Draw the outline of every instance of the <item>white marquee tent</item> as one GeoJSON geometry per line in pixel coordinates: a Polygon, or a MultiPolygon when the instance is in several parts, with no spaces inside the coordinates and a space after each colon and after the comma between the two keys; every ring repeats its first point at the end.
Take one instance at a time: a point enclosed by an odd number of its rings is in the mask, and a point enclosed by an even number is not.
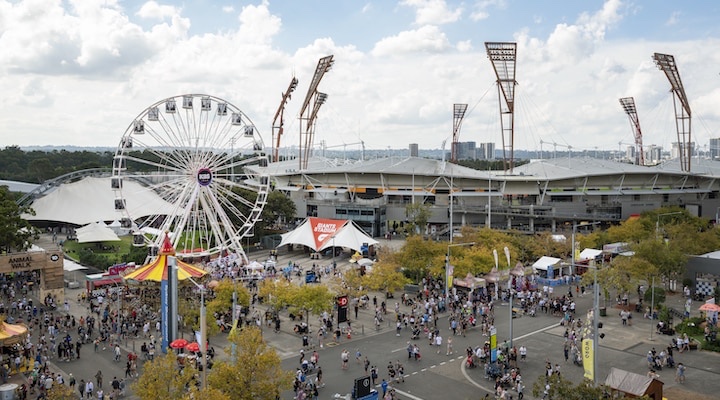
{"type": "MultiPolygon", "coordinates": [[[[35,211],[35,215],[26,214],[22,217],[29,221],[52,221],[68,223],[80,226],[99,221],[121,221],[126,215],[120,210],[115,209],[116,192],[111,188],[111,178],[86,177],[79,181],[61,185],[53,191],[35,200],[31,206],[35,211]]],[[[134,218],[165,214],[174,209],[173,205],[165,201],[151,190],[132,180],[128,179],[123,181],[122,193],[125,200],[128,213],[134,218]]]]}
{"type": "Polygon", "coordinates": [[[77,239],[78,243],[100,242],[109,241],[120,241],[121,239],[117,236],[113,230],[101,222],[95,222],[77,229],[76,230],[77,239]]]}
{"type": "Polygon", "coordinates": [[[379,243],[368,235],[352,221],[348,220],[338,220],[309,217],[297,228],[290,232],[283,234],[281,242],[279,246],[290,244],[300,244],[311,248],[316,251],[321,251],[333,247],[343,247],[352,249],[361,252],[363,244],[372,245],[379,243]]]}

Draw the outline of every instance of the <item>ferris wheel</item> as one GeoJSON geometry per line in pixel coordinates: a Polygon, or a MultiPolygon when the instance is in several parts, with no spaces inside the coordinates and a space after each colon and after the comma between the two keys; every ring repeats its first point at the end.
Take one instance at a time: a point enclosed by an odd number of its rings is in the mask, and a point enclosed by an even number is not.
{"type": "Polygon", "coordinates": [[[151,257],[161,246],[164,236],[168,235],[178,254],[190,257],[235,253],[247,261],[242,245],[243,238],[252,236],[267,200],[269,178],[264,171],[269,161],[263,152],[264,144],[255,126],[246,114],[227,101],[213,96],[190,94],[166,98],[148,107],[135,118],[123,134],[113,160],[112,187],[116,194],[115,209],[125,215],[123,222],[133,233],[134,246],[148,245],[151,257]]]}

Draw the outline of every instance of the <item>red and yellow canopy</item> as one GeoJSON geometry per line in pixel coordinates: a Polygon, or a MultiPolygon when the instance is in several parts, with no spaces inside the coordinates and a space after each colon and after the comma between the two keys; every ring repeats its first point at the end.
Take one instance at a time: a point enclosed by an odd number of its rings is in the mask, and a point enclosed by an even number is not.
{"type": "Polygon", "coordinates": [[[28,331],[27,327],[23,325],[17,325],[8,323],[3,321],[0,325],[0,345],[5,346],[9,346],[14,344],[19,343],[27,337],[28,331]]]}
{"type": "MultiPolygon", "coordinates": [[[[164,239],[164,240],[158,256],[153,261],[130,272],[123,276],[124,280],[147,281],[151,281],[160,282],[168,279],[168,256],[173,256],[175,251],[167,236],[164,239]]],[[[185,280],[189,277],[195,279],[200,278],[208,273],[203,269],[184,262],[178,259],[176,262],[178,269],[178,280],[185,280]]]]}

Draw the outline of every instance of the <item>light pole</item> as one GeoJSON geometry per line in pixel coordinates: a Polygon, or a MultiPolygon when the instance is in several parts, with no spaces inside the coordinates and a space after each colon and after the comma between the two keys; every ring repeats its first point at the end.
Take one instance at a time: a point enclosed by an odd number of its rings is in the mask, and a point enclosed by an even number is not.
{"type": "Polygon", "coordinates": [[[200,343],[200,352],[202,357],[201,364],[203,368],[202,379],[202,388],[206,390],[207,384],[207,349],[206,344],[207,340],[206,325],[205,292],[206,291],[205,287],[199,284],[190,277],[188,275],[188,280],[196,286],[200,291],[201,297],[200,320],[200,341],[203,343],[200,343]]]}
{"type": "Polygon", "coordinates": [[[593,382],[596,387],[597,385],[597,377],[598,373],[597,369],[598,363],[598,346],[599,316],[599,295],[600,289],[597,282],[597,265],[594,268],[594,287],[593,310],[593,378],[593,382]]]}
{"type": "Polygon", "coordinates": [[[449,296],[450,286],[449,278],[450,274],[450,257],[451,253],[450,251],[451,247],[466,246],[470,246],[475,245],[475,242],[467,242],[469,243],[448,244],[448,246],[445,267],[445,288],[446,298],[449,296]]]}
{"type": "Polygon", "coordinates": [[[509,349],[513,348],[513,304],[512,281],[511,269],[510,258],[510,253],[508,247],[504,247],[504,252],[506,256],[508,267],[508,287],[509,309],[509,349]]]}

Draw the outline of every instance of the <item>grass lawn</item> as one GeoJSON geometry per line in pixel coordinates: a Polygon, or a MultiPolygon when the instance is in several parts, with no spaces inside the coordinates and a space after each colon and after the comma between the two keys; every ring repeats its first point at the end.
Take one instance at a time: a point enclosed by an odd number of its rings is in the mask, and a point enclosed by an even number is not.
{"type": "Polygon", "coordinates": [[[127,235],[122,237],[121,236],[121,241],[84,243],[79,243],[75,240],[63,242],[63,247],[66,254],[73,259],[78,259],[80,251],[84,249],[90,249],[95,253],[110,256],[114,254],[118,255],[118,259],[122,260],[129,252],[132,245],[132,235],[127,235]]]}

